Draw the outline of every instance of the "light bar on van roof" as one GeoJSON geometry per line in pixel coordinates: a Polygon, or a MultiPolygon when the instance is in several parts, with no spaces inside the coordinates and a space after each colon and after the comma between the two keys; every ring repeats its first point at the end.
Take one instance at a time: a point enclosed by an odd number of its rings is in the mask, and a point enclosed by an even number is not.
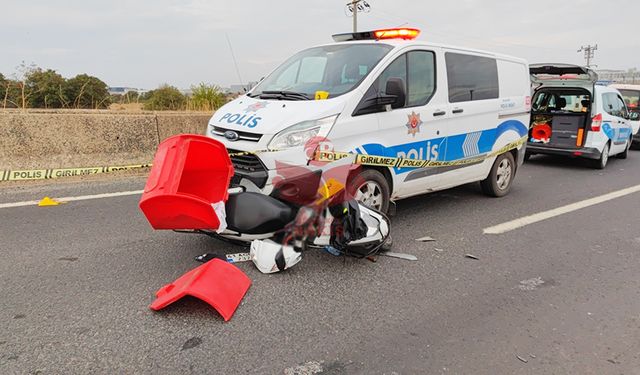
{"type": "Polygon", "coordinates": [[[413,40],[420,34],[420,30],[413,28],[393,28],[391,29],[383,29],[370,31],[350,33],[335,34],[332,36],[335,42],[353,41],[362,40],[377,40],[394,39],[413,40]]]}

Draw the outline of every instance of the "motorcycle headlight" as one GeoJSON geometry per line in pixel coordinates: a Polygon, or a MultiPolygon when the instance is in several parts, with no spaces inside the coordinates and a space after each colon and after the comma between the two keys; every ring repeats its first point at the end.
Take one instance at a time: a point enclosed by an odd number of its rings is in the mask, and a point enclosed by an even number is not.
{"type": "Polygon", "coordinates": [[[286,129],[275,135],[268,146],[269,149],[276,150],[300,146],[304,146],[307,141],[317,136],[326,137],[338,116],[338,114],[320,119],[301,122],[286,129]]]}

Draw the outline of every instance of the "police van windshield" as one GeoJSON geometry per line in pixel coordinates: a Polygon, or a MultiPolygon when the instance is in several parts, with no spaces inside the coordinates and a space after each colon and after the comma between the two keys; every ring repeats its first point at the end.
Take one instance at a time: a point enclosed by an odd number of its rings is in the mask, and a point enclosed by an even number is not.
{"type": "Polygon", "coordinates": [[[629,110],[637,112],[640,112],[640,90],[635,90],[619,89],[620,92],[629,110]]]}
{"type": "Polygon", "coordinates": [[[393,48],[389,45],[377,43],[375,44],[342,44],[317,47],[301,51],[286,61],[254,88],[254,90],[248,95],[265,99],[298,100],[325,99],[339,96],[350,91],[359,85],[386,54],[393,48]]]}

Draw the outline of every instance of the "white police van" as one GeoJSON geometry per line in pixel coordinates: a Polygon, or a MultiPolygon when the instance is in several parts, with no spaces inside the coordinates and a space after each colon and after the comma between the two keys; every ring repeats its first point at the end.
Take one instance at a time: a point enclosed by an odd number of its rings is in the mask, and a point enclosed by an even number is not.
{"type": "Polygon", "coordinates": [[[378,156],[438,161],[441,166],[422,168],[398,168],[386,166],[363,166],[357,179],[356,198],[367,205],[386,211],[391,201],[481,180],[484,192],[492,196],[502,196],[509,192],[517,169],[524,159],[525,140],[528,132],[530,104],[530,85],[527,62],[522,59],[481,51],[415,41],[420,30],[403,28],[334,35],[334,43],[306,49],[289,58],[248,93],[221,107],[210,120],[207,135],[221,141],[232,154],[237,179],[249,190],[271,194],[274,178],[291,175],[295,169],[309,164],[318,146],[323,151],[346,152],[378,156]],[[238,154],[237,151],[256,151],[273,150],[254,154],[238,154]]]}
{"type": "Polygon", "coordinates": [[[633,121],[626,104],[619,91],[615,88],[598,85],[598,75],[590,68],[566,64],[534,64],[529,67],[534,91],[531,118],[531,128],[526,158],[536,154],[547,154],[589,158],[594,168],[603,169],[607,166],[610,155],[626,159],[634,136],[638,131],[639,124],[633,121]]]}

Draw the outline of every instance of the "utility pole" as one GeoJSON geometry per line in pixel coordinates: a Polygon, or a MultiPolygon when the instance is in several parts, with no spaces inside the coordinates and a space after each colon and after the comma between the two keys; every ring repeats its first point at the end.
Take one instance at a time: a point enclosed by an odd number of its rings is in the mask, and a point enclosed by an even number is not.
{"type": "Polygon", "coordinates": [[[370,11],[371,7],[367,1],[368,0],[350,0],[345,6],[345,15],[352,17],[353,23],[353,32],[356,33],[357,31],[357,16],[358,12],[362,12],[367,13],[370,11]],[[351,13],[351,15],[348,14],[351,13]]]}
{"type": "Polygon", "coordinates": [[[594,46],[589,45],[585,46],[587,47],[583,46],[577,51],[579,53],[584,51],[584,57],[586,61],[586,67],[591,67],[591,61],[595,56],[595,52],[598,48],[597,44],[594,46]]]}
{"type": "Polygon", "coordinates": [[[359,0],[352,0],[351,7],[352,5],[353,13],[353,32],[356,33],[357,31],[357,18],[358,8],[357,8],[359,0]]]}

